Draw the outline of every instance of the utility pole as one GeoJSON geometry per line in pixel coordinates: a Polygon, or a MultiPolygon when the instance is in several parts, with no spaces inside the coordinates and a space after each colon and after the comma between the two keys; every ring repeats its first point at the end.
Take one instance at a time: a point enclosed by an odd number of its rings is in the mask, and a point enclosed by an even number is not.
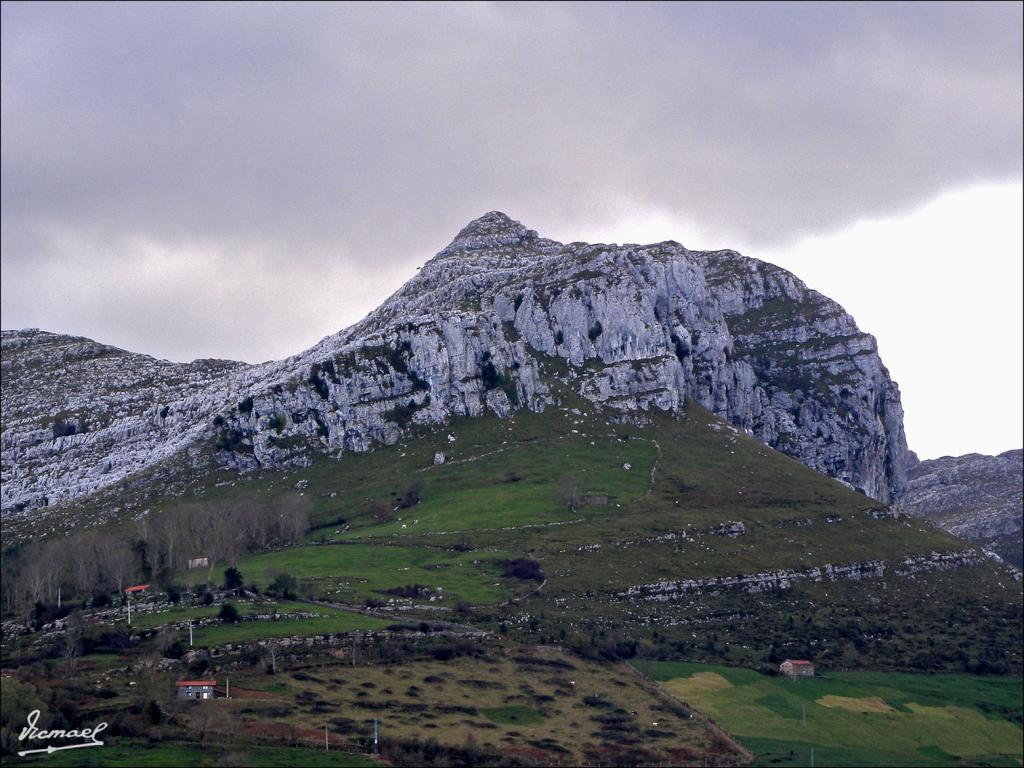
{"type": "Polygon", "coordinates": [[[61,589],[60,585],[58,585],[57,594],[57,604],[58,610],[60,609],[61,605],[61,589]]]}
{"type": "Polygon", "coordinates": [[[230,699],[230,679],[228,675],[226,678],[226,698],[230,699]]]}
{"type": "Polygon", "coordinates": [[[129,592],[127,598],[128,621],[128,625],[131,626],[131,595],[129,592]]]}
{"type": "Polygon", "coordinates": [[[373,754],[375,755],[379,754],[379,729],[378,725],[379,721],[375,717],[373,721],[374,725],[374,733],[373,750],[373,754]]]}
{"type": "Polygon", "coordinates": [[[810,750],[810,768],[814,768],[814,750],[812,747],[810,750]]]}
{"type": "Polygon", "coordinates": [[[806,704],[802,704],[802,726],[806,728],[806,704]]]}
{"type": "Polygon", "coordinates": [[[352,650],[351,654],[352,662],[352,667],[356,666],[356,648],[357,634],[353,632],[352,639],[352,650]]]}
{"type": "Polygon", "coordinates": [[[189,642],[191,648],[193,645],[193,630],[192,621],[190,618],[189,623],[189,642]]]}
{"type": "Polygon", "coordinates": [[[328,727],[326,723],[324,727],[325,739],[325,751],[329,751],[328,731],[328,727]]]}

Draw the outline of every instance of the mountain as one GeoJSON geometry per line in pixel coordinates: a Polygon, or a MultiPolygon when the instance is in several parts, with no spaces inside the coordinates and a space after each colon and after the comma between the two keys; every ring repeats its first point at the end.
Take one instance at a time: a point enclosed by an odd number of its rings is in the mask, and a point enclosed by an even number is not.
{"type": "Polygon", "coordinates": [[[995,553],[1019,568],[1024,566],[1022,530],[1024,475],[1024,459],[1019,449],[992,456],[973,454],[922,461],[909,470],[907,484],[900,501],[905,510],[934,523],[946,531],[995,553]]]}
{"type": "Polygon", "coordinates": [[[211,360],[178,365],[36,330],[3,334],[4,575],[0,599],[10,617],[3,653],[47,664],[46,623],[58,619],[59,602],[89,605],[90,621],[115,623],[121,612],[105,603],[126,584],[147,583],[192,604],[181,607],[154,595],[145,620],[148,634],[123,638],[140,661],[159,651],[160,636],[183,631],[183,619],[214,618],[240,582],[257,623],[230,628],[199,626],[211,666],[188,674],[225,674],[264,655],[269,637],[285,639],[292,659],[357,647],[349,632],[374,626],[383,633],[359,646],[422,659],[433,626],[458,638],[436,660],[473,655],[468,637],[499,647],[559,646],[601,664],[638,656],[777,668],[782,658],[809,658],[827,670],[857,669],[1019,674],[1022,601],[1018,571],[889,502],[903,491],[908,463],[899,396],[868,337],[842,309],[783,270],[730,252],[691,252],[676,243],[636,246],[559,244],[493,212],[471,223],[412,280],[364,320],[292,358],[256,365],[211,360]],[[323,622],[305,603],[291,605],[284,623],[255,606],[291,594],[354,617],[323,622]]]}
{"type": "Polygon", "coordinates": [[[444,423],[456,417],[541,412],[562,402],[552,385],[562,382],[586,402],[603,407],[612,421],[644,423],[659,411],[680,411],[689,400],[774,448],[885,503],[900,496],[910,458],[903,430],[899,391],[878,356],[876,344],[841,307],[781,268],[727,251],[691,251],[673,241],[647,245],[564,244],[543,238],[500,212],[491,212],[470,223],[405,286],[359,323],[288,359],[256,365],[210,360],[176,365],[76,338],[34,331],[3,332],[2,510],[6,520],[38,520],[76,500],[225,466],[246,470],[307,466],[320,454],[340,455],[397,443],[411,426],[444,423]]]}

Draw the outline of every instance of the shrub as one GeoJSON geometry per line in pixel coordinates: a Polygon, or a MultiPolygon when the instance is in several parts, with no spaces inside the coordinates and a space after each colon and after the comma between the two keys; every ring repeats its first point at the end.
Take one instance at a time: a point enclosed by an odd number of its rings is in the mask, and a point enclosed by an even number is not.
{"type": "Polygon", "coordinates": [[[429,383],[418,375],[418,373],[414,371],[410,371],[409,376],[413,384],[413,391],[428,391],[430,387],[429,383]]]}
{"type": "Polygon", "coordinates": [[[180,587],[171,583],[167,588],[168,601],[173,604],[180,602],[182,592],[180,587]]]}
{"type": "Polygon", "coordinates": [[[562,330],[558,330],[555,334],[554,339],[556,345],[562,345],[564,342],[564,334],[562,330]]]}
{"type": "Polygon", "coordinates": [[[232,451],[240,451],[248,446],[243,446],[242,442],[244,435],[240,430],[234,429],[222,429],[218,437],[216,444],[217,450],[232,451]]]}
{"type": "Polygon", "coordinates": [[[291,574],[279,574],[265,590],[265,594],[275,597],[280,597],[284,599],[291,599],[295,597],[296,584],[296,580],[291,574]]]}
{"type": "Polygon", "coordinates": [[[321,398],[325,400],[329,398],[330,391],[327,383],[321,376],[321,365],[314,363],[311,367],[308,381],[314,388],[321,398]]]}
{"type": "Polygon", "coordinates": [[[281,412],[277,412],[268,420],[268,427],[275,430],[279,435],[285,427],[287,422],[287,418],[285,414],[281,412]]]}
{"type": "Polygon", "coordinates": [[[221,607],[218,617],[221,621],[231,623],[237,623],[240,618],[239,614],[235,606],[229,603],[224,603],[221,607]]]}
{"type": "Polygon", "coordinates": [[[680,337],[673,333],[671,336],[671,341],[673,342],[675,353],[680,362],[683,362],[688,355],[689,357],[690,351],[680,337]]]}
{"type": "Polygon", "coordinates": [[[412,419],[419,407],[414,400],[409,400],[406,405],[399,405],[383,413],[383,418],[388,421],[391,421],[402,426],[406,426],[412,419]]]}
{"type": "Polygon", "coordinates": [[[329,359],[321,363],[321,368],[330,378],[336,384],[340,383],[333,360],[329,359]]]}
{"type": "Polygon", "coordinates": [[[481,377],[485,390],[491,390],[500,386],[500,378],[497,370],[490,359],[486,359],[481,365],[480,369],[481,373],[481,377]]]}
{"type": "Polygon", "coordinates": [[[61,419],[56,419],[51,426],[52,433],[54,438],[73,435],[76,433],[76,427],[74,423],[69,421],[65,421],[61,419]]]}
{"type": "Polygon", "coordinates": [[[405,490],[399,503],[399,507],[404,509],[413,507],[421,501],[422,497],[423,483],[421,479],[415,478],[405,490]]]}
{"type": "Polygon", "coordinates": [[[503,576],[517,579],[543,581],[544,579],[544,574],[538,562],[530,559],[521,558],[517,559],[500,561],[503,576]]]}
{"type": "Polygon", "coordinates": [[[247,415],[251,415],[253,408],[253,399],[250,395],[240,402],[237,407],[239,412],[247,415]]]}
{"type": "Polygon", "coordinates": [[[603,333],[603,327],[601,321],[595,321],[595,325],[590,328],[588,332],[588,337],[592,343],[603,333]]]}

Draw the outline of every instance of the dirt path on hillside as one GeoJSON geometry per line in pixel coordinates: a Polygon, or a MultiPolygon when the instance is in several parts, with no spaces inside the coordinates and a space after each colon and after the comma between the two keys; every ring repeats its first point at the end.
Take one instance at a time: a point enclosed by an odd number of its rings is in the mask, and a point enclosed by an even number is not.
{"type": "Polygon", "coordinates": [[[649,497],[654,490],[655,478],[658,467],[658,465],[662,458],[662,451],[660,445],[657,440],[651,438],[650,442],[655,446],[657,454],[654,462],[650,471],[650,475],[649,486],[646,492],[636,499],[635,501],[640,501],[649,497]]]}

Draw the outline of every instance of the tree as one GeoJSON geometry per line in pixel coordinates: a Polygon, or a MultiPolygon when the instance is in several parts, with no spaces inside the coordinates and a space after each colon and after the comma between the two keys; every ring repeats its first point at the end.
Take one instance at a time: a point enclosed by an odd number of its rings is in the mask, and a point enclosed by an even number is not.
{"type": "Polygon", "coordinates": [[[230,567],[225,570],[224,579],[224,588],[228,590],[234,590],[241,589],[244,583],[242,574],[235,567],[230,567]]]}
{"type": "Polygon", "coordinates": [[[291,599],[295,597],[296,582],[295,578],[289,574],[278,574],[265,591],[267,595],[279,597],[285,599],[291,599]]]}
{"type": "Polygon", "coordinates": [[[580,487],[579,482],[575,476],[571,475],[565,475],[560,478],[557,488],[557,498],[561,505],[567,507],[570,511],[575,512],[579,501],[580,491],[580,487]]]}
{"type": "Polygon", "coordinates": [[[75,610],[65,621],[65,628],[61,643],[61,648],[68,672],[74,671],[82,648],[82,641],[84,634],[84,622],[80,611],[75,610]]]}
{"type": "Polygon", "coordinates": [[[239,614],[235,606],[230,603],[224,603],[221,607],[218,617],[221,621],[229,623],[237,623],[240,618],[239,614]]]}
{"type": "Polygon", "coordinates": [[[298,541],[309,528],[310,510],[310,501],[304,497],[298,496],[290,496],[277,503],[281,526],[281,539],[288,542],[298,541]]]}

